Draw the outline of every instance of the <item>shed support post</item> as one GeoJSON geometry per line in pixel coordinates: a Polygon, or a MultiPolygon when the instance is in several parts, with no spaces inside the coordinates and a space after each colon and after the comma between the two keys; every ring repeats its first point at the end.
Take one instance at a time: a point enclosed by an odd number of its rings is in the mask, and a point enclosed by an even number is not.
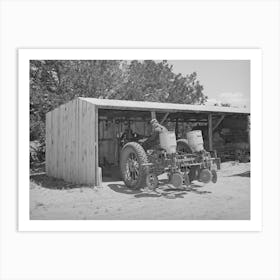
{"type": "Polygon", "coordinates": [[[152,119],[156,119],[156,112],[154,111],[151,112],[151,117],[152,119]]]}
{"type": "Polygon", "coordinates": [[[213,129],[212,118],[212,114],[209,114],[208,117],[208,134],[209,150],[212,151],[213,149],[213,129]]]}

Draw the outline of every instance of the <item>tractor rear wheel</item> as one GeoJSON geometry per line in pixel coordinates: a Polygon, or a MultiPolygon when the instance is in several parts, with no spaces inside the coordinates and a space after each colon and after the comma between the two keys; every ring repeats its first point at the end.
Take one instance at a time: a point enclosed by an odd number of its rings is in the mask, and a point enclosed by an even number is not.
{"type": "Polygon", "coordinates": [[[141,145],[135,142],[129,142],[122,148],[120,160],[120,165],[122,177],[125,184],[128,188],[138,189],[145,186],[147,173],[145,164],[149,163],[148,162],[147,156],[145,151],[141,145]]]}

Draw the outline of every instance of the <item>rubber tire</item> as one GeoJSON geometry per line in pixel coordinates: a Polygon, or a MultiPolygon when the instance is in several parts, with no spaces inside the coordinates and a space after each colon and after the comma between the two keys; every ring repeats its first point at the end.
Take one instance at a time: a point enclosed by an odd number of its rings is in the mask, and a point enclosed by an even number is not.
{"type": "Polygon", "coordinates": [[[199,181],[204,183],[205,184],[206,184],[212,181],[212,173],[209,169],[205,168],[206,169],[202,169],[200,172],[199,177],[199,181]]]}
{"type": "Polygon", "coordinates": [[[191,154],[193,153],[186,139],[178,139],[177,142],[177,152],[182,151],[182,152],[191,154]]]}
{"type": "Polygon", "coordinates": [[[125,144],[121,151],[120,164],[121,173],[123,180],[125,184],[128,188],[137,189],[138,189],[145,186],[146,184],[146,177],[147,173],[146,171],[146,167],[141,164],[147,164],[148,162],[147,156],[145,151],[144,149],[139,143],[135,142],[127,142],[129,143],[125,144]],[[138,162],[140,166],[139,167],[139,173],[138,180],[133,184],[128,180],[126,180],[125,171],[126,173],[126,162],[128,157],[131,152],[134,152],[136,156],[138,162]]]}
{"type": "Polygon", "coordinates": [[[183,180],[184,182],[183,176],[179,173],[174,173],[173,175],[172,173],[171,179],[171,183],[174,187],[179,189],[183,187],[183,180]],[[180,183],[178,184],[174,184],[174,182],[176,183],[180,183]],[[179,180],[179,181],[177,180],[178,178],[179,180]]]}
{"type": "Polygon", "coordinates": [[[212,182],[215,183],[217,182],[217,178],[218,179],[216,170],[211,170],[212,176],[212,182]]]}

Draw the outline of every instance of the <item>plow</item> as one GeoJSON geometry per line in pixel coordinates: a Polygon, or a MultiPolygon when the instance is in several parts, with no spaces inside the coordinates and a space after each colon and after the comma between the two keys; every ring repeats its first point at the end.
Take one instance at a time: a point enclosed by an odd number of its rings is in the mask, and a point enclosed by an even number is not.
{"type": "Polygon", "coordinates": [[[152,127],[152,133],[150,137],[146,138],[142,138],[138,135],[128,130],[124,133],[123,138],[120,160],[121,175],[126,186],[130,188],[137,189],[144,187],[154,190],[158,187],[159,183],[158,176],[165,173],[167,174],[168,182],[176,188],[180,188],[189,187],[193,181],[198,181],[206,184],[211,182],[216,183],[218,178],[217,172],[220,168],[220,160],[214,151],[205,151],[202,134],[200,130],[188,131],[186,139],[176,139],[176,135],[175,131],[170,131],[156,120],[156,118],[152,118],[150,123],[152,127]]]}

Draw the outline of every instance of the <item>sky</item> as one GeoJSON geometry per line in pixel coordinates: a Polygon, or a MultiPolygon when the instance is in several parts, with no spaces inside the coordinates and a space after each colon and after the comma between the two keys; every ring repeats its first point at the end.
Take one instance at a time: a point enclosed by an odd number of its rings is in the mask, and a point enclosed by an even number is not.
{"type": "Polygon", "coordinates": [[[246,106],[248,109],[250,106],[250,60],[168,60],[168,63],[173,65],[173,69],[175,73],[189,74],[193,72],[197,72],[198,79],[204,88],[204,93],[208,98],[207,105],[213,105],[216,103],[229,103],[233,106],[242,107],[246,106]]]}

